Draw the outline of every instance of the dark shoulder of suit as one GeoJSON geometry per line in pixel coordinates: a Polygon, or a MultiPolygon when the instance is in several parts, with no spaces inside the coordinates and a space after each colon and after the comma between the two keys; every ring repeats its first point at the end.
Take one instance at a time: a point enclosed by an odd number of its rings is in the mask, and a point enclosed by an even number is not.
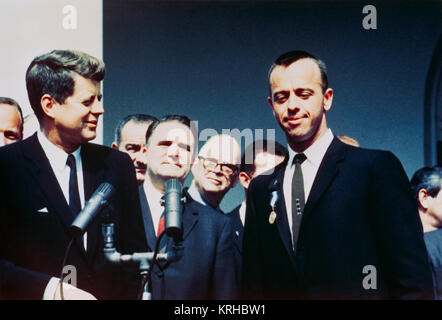
{"type": "Polygon", "coordinates": [[[442,300],[442,228],[434,231],[424,233],[424,238],[426,245],[431,266],[432,272],[435,297],[438,300],[442,300]]]}

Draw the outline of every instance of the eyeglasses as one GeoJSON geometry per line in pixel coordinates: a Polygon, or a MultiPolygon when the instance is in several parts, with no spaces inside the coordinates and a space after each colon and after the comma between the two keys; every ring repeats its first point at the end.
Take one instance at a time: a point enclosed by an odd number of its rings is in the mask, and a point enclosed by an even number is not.
{"type": "Polygon", "coordinates": [[[219,166],[222,173],[226,175],[231,175],[237,171],[238,171],[238,166],[233,164],[217,163],[219,162],[215,159],[211,158],[205,158],[201,156],[197,156],[202,162],[204,168],[208,170],[215,170],[217,166],[219,166]]]}

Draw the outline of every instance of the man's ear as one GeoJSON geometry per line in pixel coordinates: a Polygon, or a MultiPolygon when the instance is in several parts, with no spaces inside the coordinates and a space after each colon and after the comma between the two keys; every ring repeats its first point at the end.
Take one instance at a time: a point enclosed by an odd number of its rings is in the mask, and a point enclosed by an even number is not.
{"type": "Polygon", "coordinates": [[[324,94],[323,103],[323,105],[324,111],[328,111],[331,109],[333,98],[333,89],[329,88],[328,88],[324,94]]]}
{"type": "Polygon", "coordinates": [[[429,203],[430,197],[428,194],[426,189],[420,189],[418,192],[418,205],[424,209],[425,210],[427,210],[430,204],[429,203]]]}
{"type": "Polygon", "coordinates": [[[48,94],[44,94],[41,98],[40,102],[43,112],[47,116],[52,119],[54,119],[55,115],[54,114],[56,105],[56,101],[49,95],[48,94]]]}
{"type": "Polygon", "coordinates": [[[249,186],[251,179],[251,178],[248,174],[244,172],[240,172],[239,175],[239,180],[242,186],[247,190],[249,186]]]}

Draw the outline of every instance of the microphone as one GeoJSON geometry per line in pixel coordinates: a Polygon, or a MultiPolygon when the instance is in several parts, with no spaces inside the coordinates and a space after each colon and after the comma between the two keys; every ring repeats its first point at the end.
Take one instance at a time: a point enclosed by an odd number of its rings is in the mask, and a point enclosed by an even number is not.
{"type": "Polygon", "coordinates": [[[166,181],[165,186],[165,231],[168,236],[178,239],[182,235],[181,222],[182,218],[181,214],[182,208],[181,202],[182,186],[178,179],[173,178],[166,181]]]}
{"type": "Polygon", "coordinates": [[[101,210],[107,203],[107,200],[115,193],[115,189],[110,183],[104,182],[99,185],[99,186],[80,212],[75,219],[70,228],[71,232],[76,236],[82,235],[91,221],[101,210]]]}

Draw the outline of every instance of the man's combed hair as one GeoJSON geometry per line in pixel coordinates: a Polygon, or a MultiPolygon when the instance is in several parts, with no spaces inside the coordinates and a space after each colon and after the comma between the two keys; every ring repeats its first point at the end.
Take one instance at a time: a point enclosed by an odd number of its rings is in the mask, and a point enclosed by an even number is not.
{"type": "Polygon", "coordinates": [[[23,131],[23,127],[24,121],[22,110],[18,102],[11,98],[7,97],[0,97],[0,105],[2,104],[9,105],[15,107],[19,114],[21,131],[23,131]]]}
{"type": "Polygon", "coordinates": [[[286,148],[282,145],[276,141],[272,140],[262,139],[264,140],[257,140],[252,143],[248,146],[246,148],[243,154],[242,153],[240,168],[240,172],[245,172],[247,175],[252,176],[256,169],[255,163],[256,155],[261,152],[269,152],[278,156],[283,156],[286,160],[288,157],[288,152],[286,148]]]}
{"type": "Polygon", "coordinates": [[[120,145],[121,141],[121,134],[124,127],[128,122],[133,122],[139,124],[145,124],[149,125],[159,120],[155,117],[147,114],[132,114],[126,116],[118,122],[118,123],[115,129],[114,136],[114,140],[118,146],[120,145]]]}
{"type": "Polygon", "coordinates": [[[184,115],[170,114],[171,115],[166,115],[163,117],[158,121],[153,122],[148,129],[146,133],[146,145],[147,145],[152,134],[158,125],[165,122],[173,121],[177,121],[188,127],[192,130],[191,125],[191,121],[188,117],[184,115]]]}
{"type": "Polygon", "coordinates": [[[420,189],[425,189],[431,197],[436,197],[441,190],[442,178],[442,167],[438,166],[431,167],[424,167],[418,170],[413,176],[411,180],[411,184],[414,196],[417,201],[418,195],[420,189]]]}
{"type": "Polygon", "coordinates": [[[32,108],[38,119],[43,118],[43,111],[40,104],[41,98],[44,94],[48,94],[59,103],[64,103],[66,99],[74,93],[74,73],[91,80],[99,82],[102,81],[105,75],[105,67],[104,62],[84,52],[69,50],[54,50],[50,52],[34,58],[27,70],[26,75],[26,84],[30,103],[32,108]]]}
{"type": "Polygon", "coordinates": [[[315,61],[318,66],[320,70],[321,76],[321,83],[322,93],[325,93],[328,87],[328,83],[327,70],[325,63],[306,51],[294,50],[295,51],[290,51],[283,54],[276,59],[270,68],[268,75],[268,79],[270,84],[270,76],[273,71],[277,66],[281,66],[288,67],[293,63],[299,60],[304,59],[311,59],[315,61]]]}

